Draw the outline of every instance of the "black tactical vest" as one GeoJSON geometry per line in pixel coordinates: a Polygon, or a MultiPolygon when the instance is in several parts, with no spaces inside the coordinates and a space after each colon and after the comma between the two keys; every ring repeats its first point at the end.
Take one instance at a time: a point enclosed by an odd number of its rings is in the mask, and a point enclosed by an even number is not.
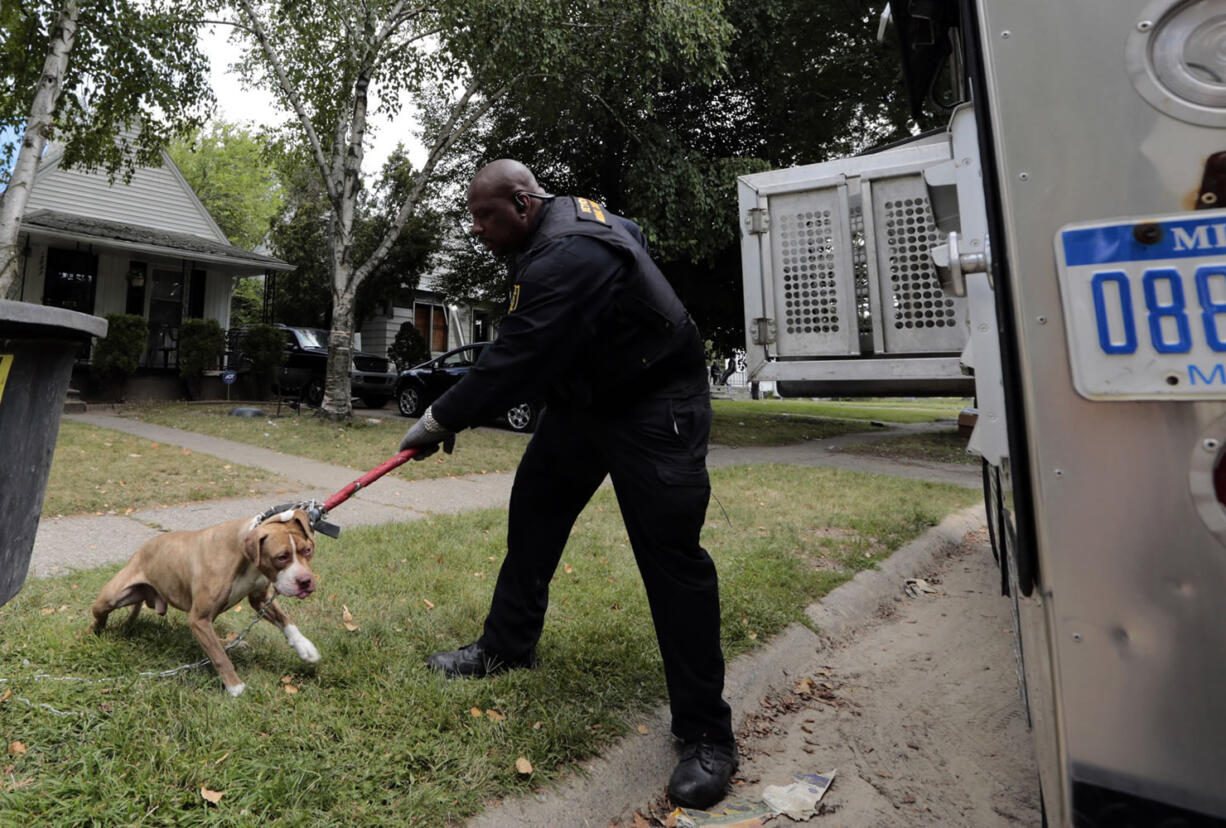
{"type": "MultiPolygon", "coordinates": [[[[516,258],[515,271],[528,266],[553,239],[581,234],[601,241],[627,262],[610,311],[597,322],[596,348],[575,376],[563,378],[553,386],[554,404],[615,406],[651,397],[684,397],[707,392],[707,372],[703,342],[690,316],[644,247],[594,201],[561,195],[551,202],[527,247],[516,258]]],[[[583,278],[584,273],[576,272],[574,278],[583,278]]]]}

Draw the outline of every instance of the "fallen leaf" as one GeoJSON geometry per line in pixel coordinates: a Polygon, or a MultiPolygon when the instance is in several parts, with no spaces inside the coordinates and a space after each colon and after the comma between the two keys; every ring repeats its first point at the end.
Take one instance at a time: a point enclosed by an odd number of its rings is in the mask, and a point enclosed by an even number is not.
{"type": "Polygon", "coordinates": [[[538,730],[542,727],[543,723],[542,721],[537,721],[532,725],[532,729],[537,730],[538,730]]]}
{"type": "Polygon", "coordinates": [[[27,753],[27,748],[25,744],[19,741],[14,741],[9,744],[8,751],[10,755],[23,755],[27,753]]]}
{"type": "Polygon", "coordinates": [[[284,686],[286,694],[296,694],[299,692],[298,688],[292,685],[288,684],[284,686]]]}
{"type": "Polygon", "coordinates": [[[183,448],[182,450],[182,454],[186,456],[187,455],[191,455],[192,451],[191,450],[187,448],[183,448]]]}
{"type": "Polygon", "coordinates": [[[427,599],[422,599],[427,609],[430,610],[434,609],[435,605],[431,601],[427,599]]]}
{"type": "Polygon", "coordinates": [[[643,735],[647,735],[649,731],[645,725],[640,724],[636,728],[637,732],[643,735]]]}
{"type": "Polygon", "coordinates": [[[2,697],[0,695],[0,703],[7,701],[12,695],[11,689],[6,690],[2,697]]]}
{"type": "Polygon", "coordinates": [[[213,804],[217,804],[225,794],[222,792],[214,791],[202,786],[201,791],[201,796],[207,801],[213,804]]]}
{"type": "Polygon", "coordinates": [[[567,574],[571,574],[574,570],[571,564],[564,565],[564,570],[567,574]]]}
{"type": "Polygon", "coordinates": [[[515,765],[517,772],[523,775],[528,775],[532,773],[533,769],[532,765],[526,758],[521,756],[516,760],[515,765]]]}
{"type": "Polygon", "coordinates": [[[343,611],[342,618],[345,628],[350,631],[355,631],[359,629],[359,626],[354,621],[353,616],[347,605],[343,605],[343,611]]]}
{"type": "Polygon", "coordinates": [[[506,719],[506,715],[496,710],[487,709],[484,714],[492,721],[503,721],[506,719]]]}
{"type": "Polygon", "coordinates": [[[282,676],[280,680],[282,684],[290,684],[293,680],[292,676],[288,675],[282,676]]]}
{"type": "Polygon", "coordinates": [[[811,678],[806,677],[799,681],[793,691],[800,694],[807,694],[812,692],[814,684],[811,678]]]}
{"type": "Polygon", "coordinates": [[[234,606],[233,611],[236,613],[241,613],[243,610],[243,606],[241,604],[234,606]]]}
{"type": "Polygon", "coordinates": [[[752,640],[756,640],[757,636],[758,637],[756,632],[749,632],[747,637],[752,640]]]}
{"type": "Polygon", "coordinates": [[[475,718],[482,718],[483,714],[480,708],[473,706],[475,707],[470,708],[470,714],[475,718]]]}
{"type": "Polygon", "coordinates": [[[650,822],[637,810],[634,815],[633,824],[633,828],[650,828],[650,822]]]}

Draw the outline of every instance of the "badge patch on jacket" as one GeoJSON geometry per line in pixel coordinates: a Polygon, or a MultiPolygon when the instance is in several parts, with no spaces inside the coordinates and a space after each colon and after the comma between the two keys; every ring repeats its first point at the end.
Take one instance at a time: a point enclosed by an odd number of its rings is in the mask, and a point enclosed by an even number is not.
{"type": "Polygon", "coordinates": [[[578,218],[591,221],[597,221],[608,226],[610,224],[606,217],[601,206],[596,202],[583,198],[576,198],[576,202],[578,206],[579,210],[578,218]]]}
{"type": "Polygon", "coordinates": [[[508,308],[508,312],[512,312],[516,310],[518,305],[520,294],[520,284],[515,284],[512,291],[508,308]]]}

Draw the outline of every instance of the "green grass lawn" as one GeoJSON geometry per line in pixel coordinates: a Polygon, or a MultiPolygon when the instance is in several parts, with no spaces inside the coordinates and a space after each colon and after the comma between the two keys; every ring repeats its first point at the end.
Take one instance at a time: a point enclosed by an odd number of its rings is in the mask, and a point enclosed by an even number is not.
{"type": "MultiPolygon", "coordinates": [[[[580,518],[554,582],[538,668],[482,681],[444,681],[423,666],[427,654],[470,642],[478,635],[502,554],[506,511],[491,510],[415,523],[346,531],[337,542],[321,538],[315,566],[322,583],[316,596],[301,602],[283,599],[292,618],[324,654],[318,666],[301,663],[272,626],[261,623],[231,655],[248,691],[238,699],[227,697],[210,667],[162,679],[135,679],[137,672],[166,670],[202,657],[182,614],[172,609],[165,620],[146,611],[128,634],[113,628],[98,638],[86,632],[89,604],[115,567],[30,582],[0,613],[0,738],[9,747],[0,781],[0,824],[91,825],[443,825],[474,813],[491,799],[535,789],[623,734],[632,733],[637,714],[664,699],[663,679],[643,593],[611,491],[602,490],[580,518]],[[38,673],[109,680],[90,683],[31,680],[38,673]],[[520,756],[532,763],[531,775],[516,773],[520,756]]],[[[759,646],[789,623],[803,619],[804,606],[979,496],[956,487],[811,467],[755,466],[715,470],[712,484],[729,514],[712,505],[703,538],[720,568],[724,643],[729,659],[759,646]]],[[[241,630],[253,615],[248,606],[219,620],[221,636],[241,630]]]]}
{"type": "Polygon", "coordinates": [[[44,497],[42,516],[113,512],[121,514],[142,508],[201,500],[285,491],[295,483],[262,470],[231,463],[176,446],[160,444],[123,433],[91,426],[65,419],[61,422],[44,497]]]}
{"type": "MultiPolygon", "coordinates": [[[[119,415],[209,435],[361,470],[372,468],[396,453],[401,439],[413,421],[388,412],[379,418],[356,418],[350,423],[336,424],[307,412],[300,415],[289,412],[280,417],[249,418],[229,416],[232,405],[192,405],[180,403],[159,403],[124,406],[119,415]]],[[[392,473],[406,479],[420,479],[514,470],[527,444],[528,436],[494,428],[482,428],[463,432],[457,437],[457,449],[451,456],[441,452],[423,461],[404,464],[392,473]]],[[[265,410],[272,413],[276,406],[269,406],[265,410]]]]}
{"type": "Polygon", "coordinates": [[[767,399],[752,401],[715,401],[716,409],[729,413],[755,413],[759,414],[860,420],[874,420],[890,423],[914,423],[956,419],[961,410],[970,405],[970,399],[945,397],[922,398],[859,398],[843,400],[767,399]]]}
{"type": "Polygon", "coordinates": [[[979,456],[967,452],[968,437],[960,435],[955,427],[948,431],[942,431],[900,435],[862,443],[851,444],[841,447],[842,452],[871,455],[891,459],[907,459],[971,465],[978,465],[982,462],[979,456]]]}

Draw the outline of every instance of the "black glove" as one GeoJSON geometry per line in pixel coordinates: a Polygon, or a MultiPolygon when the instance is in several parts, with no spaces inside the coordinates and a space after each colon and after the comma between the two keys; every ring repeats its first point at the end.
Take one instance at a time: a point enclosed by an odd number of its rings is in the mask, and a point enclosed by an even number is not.
{"type": "Polygon", "coordinates": [[[440,444],[447,454],[453,453],[455,442],[455,433],[440,424],[434,418],[430,408],[429,407],[408,431],[398,447],[400,451],[412,448],[419,450],[413,460],[421,460],[437,452],[440,444]]]}

